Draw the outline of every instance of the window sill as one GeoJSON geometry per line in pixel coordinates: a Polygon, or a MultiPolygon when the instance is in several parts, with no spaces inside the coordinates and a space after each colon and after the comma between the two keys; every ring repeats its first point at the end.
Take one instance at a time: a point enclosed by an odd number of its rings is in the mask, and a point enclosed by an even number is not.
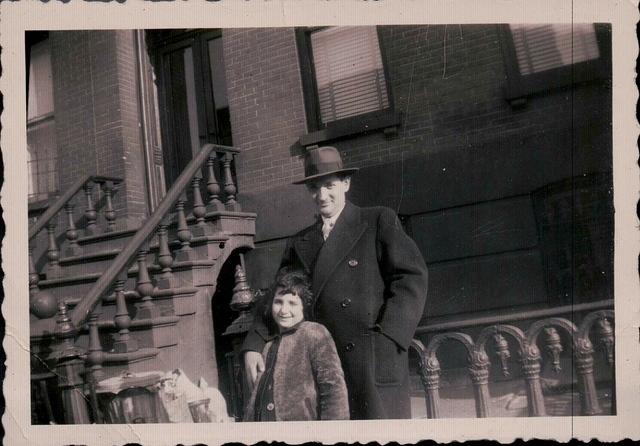
{"type": "Polygon", "coordinates": [[[369,113],[355,117],[337,121],[330,123],[326,128],[300,136],[299,141],[300,145],[305,146],[326,142],[346,137],[355,136],[382,129],[386,135],[393,135],[397,133],[397,129],[401,121],[401,115],[392,110],[386,110],[369,113]]]}

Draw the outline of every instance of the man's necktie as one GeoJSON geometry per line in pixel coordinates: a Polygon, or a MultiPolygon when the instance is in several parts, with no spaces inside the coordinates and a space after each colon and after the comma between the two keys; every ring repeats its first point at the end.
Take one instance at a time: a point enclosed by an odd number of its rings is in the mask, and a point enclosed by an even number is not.
{"type": "Polygon", "coordinates": [[[323,223],[322,230],[323,237],[325,241],[326,241],[330,233],[334,226],[334,222],[328,220],[323,223]]]}

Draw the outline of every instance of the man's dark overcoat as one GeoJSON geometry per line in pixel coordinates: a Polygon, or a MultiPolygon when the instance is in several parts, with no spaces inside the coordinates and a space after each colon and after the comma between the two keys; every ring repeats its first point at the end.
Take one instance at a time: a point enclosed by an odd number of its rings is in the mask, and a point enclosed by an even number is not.
{"type": "MultiPolygon", "coordinates": [[[[320,220],[290,238],[285,249],[281,266],[297,266],[305,269],[312,276],[312,290],[316,298],[312,318],[327,327],[335,342],[345,373],[352,419],[410,418],[410,412],[407,350],[423,312],[427,289],[427,268],[417,246],[404,232],[396,215],[391,209],[380,207],[361,208],[347,202],[327,240],[323,242],[320,220]]],[[[242,350],[262,351],[267,328],[257,322],[247,336],[242,350]]]]}

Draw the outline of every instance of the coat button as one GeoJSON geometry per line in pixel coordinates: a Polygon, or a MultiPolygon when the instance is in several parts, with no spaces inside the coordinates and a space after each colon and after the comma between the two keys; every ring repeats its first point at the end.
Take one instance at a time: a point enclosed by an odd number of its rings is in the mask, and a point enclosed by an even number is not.
{"type": "Polygon", "coordinates": [[[267,410],[269,411],[273,411],[275,407],[273,403],[268,403],[266,407],[267,410]]]}
{"type": "Polygon", "coordinates": [[[354,267],[358,265],[358,260],[354,259],[350,259],[348,262],[348,264],[350,267],[354,267]]]}
{"type": "Polygon", "coordinates": [[[355,344],[351,342],[347,343],[344,348],[345,350],[345,351],[349,352],[353,350],[355,346],[355,344]]]}
{"type": "Polygon", "coordinates": [[[340,304],[342,308],[346,308],[350,306],[351,304],[351,299],[347,298],[345,298],[340,304]]]}

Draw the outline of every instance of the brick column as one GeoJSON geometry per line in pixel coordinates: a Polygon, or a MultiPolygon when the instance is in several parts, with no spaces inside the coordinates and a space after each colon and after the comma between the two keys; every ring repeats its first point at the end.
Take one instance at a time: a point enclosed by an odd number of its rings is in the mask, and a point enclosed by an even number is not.
{"type": "MultiPolygon", "coordinates": [[[[117,215],[117,228],[134,225],[143,219],[147,212],[145,193],[144,159],[139,120],[134,35],[132,31],[81,31],[51,32],[52,72],[53,79],[60,190],[64,191],[78,176],[85,173],[123,177],[126,181],[115,196],[114,205],[117,215]]],[[[104,224],[104,218],[101,214],[97,223],[104,224]]]]}

